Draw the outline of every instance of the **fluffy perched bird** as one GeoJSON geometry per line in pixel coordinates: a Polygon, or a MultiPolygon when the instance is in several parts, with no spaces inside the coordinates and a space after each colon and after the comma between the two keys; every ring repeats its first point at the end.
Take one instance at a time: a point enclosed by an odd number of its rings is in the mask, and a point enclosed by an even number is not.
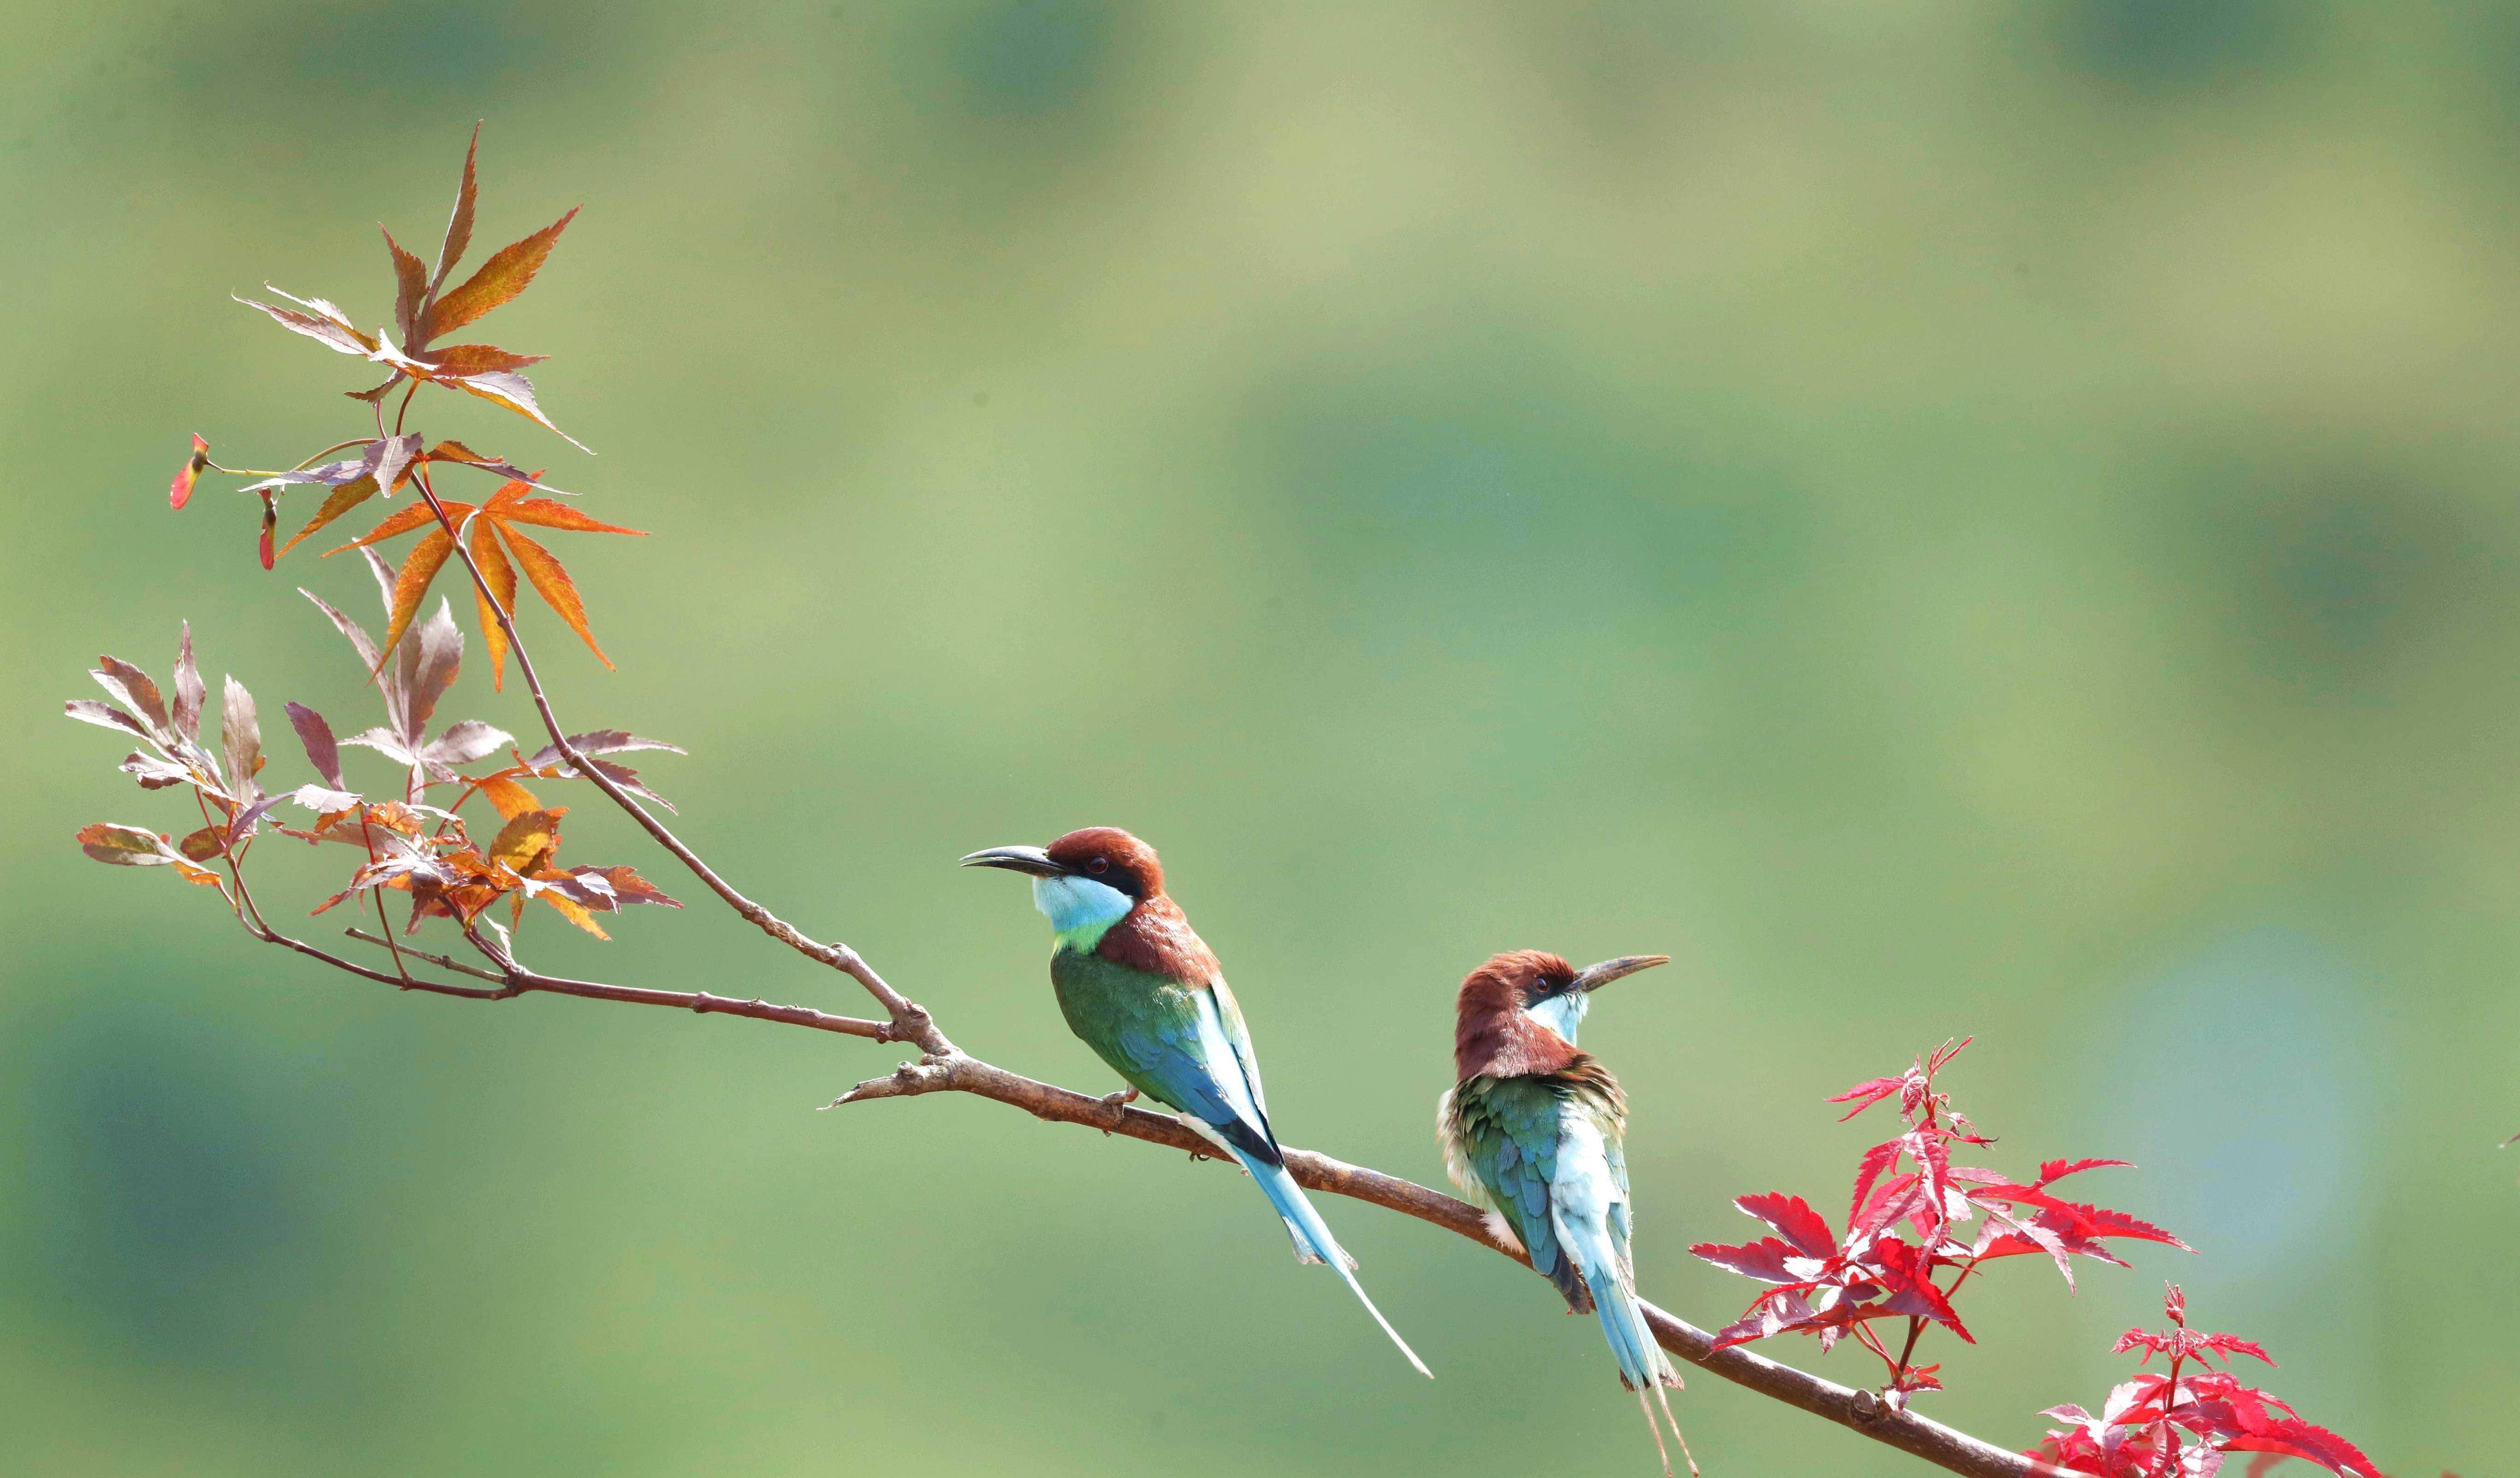
{"type": "Polygon", "coordinates": [[[1497,1211],[1530,1255],[1532,1267],[1554,1282],[1572,1313],[1596,1312],[1625,1387],[1636,1392],[1669,1476],[1668,1450],[1645,1391],[1650,1388],[1687,1458],[1688,1450],[1661,1388],[1683,1383],[1649,1329],[1636,1291],[1631,1247],[1633,1218],[1623,1141],[1628,1103],[1613,1074],[1574,1044],[1595,989],[1669,959],[1663,956],[1621,957],[1579,971],[1558,956],[1531,950],[1496,955],[1464,979],[1457,1001],[1456,1087],[1439,1099],[1438,1135],[1454,1184],[1497,1211]]]}
{"type": "Polygon", "coordinates": [[[1205,1130],[1244,1167],[1284,1222],[1299,1261],[1330,1265],[1419,1374],[1432,1375],[1366,1295],[1354,1275],[1355,1266],[1287,1170],[1274,1131],[1250,1035],[1216,959],[1164,889],[1163,873],[1153,848],[1122,829],[1094,827],[1064,834],[1048,847],[1009,846],[974,852],[962,862],[1030,874],[1036,903],[1056,931],[1050,973],[1068,1027],[1131,1086],[1115,1105],[1145,1093],[1205,1130]]]}

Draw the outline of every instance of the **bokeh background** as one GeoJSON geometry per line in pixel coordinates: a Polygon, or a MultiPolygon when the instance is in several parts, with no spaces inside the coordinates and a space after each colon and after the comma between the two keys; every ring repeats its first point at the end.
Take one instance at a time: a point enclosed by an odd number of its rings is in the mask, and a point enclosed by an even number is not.
{"type": "MultiPolygon", "coordinates": [[[[282,465],[359,428],[358,367],[227,300],[266,280],[384,322],[391,290],[375,221],[431,251],[472,120],[484,117],[481,249],[586,205],[534,291],[476,336],[535,353],[545,405],[598,459],[477,401],[424,400],[421,426],[533,463],[647,541],[561,536],[618,672],[527,612],[563,715],[686,743],[647,769],[702,850],[805,928],[855,943],[982,1055],[1100,1093],[1108,1076],[1059,1028],[1022,888],[952,867],[962,851],[1112,822],[1151,837],[1250,1011],[1287,1139],[1429,1181],[1454,982],[1493,948],[1677,956],[1605,1001],[1587,1039],[1631,1085],[1645,1292],[1712,1323],[1751,1291],[1683,1249],[1749,1232],[1731,1195],[1784,1187],[1838,1215],[1867,1124],[1837,1126],[1822,1096],[1975,1032],[1948,1082],[2013,1170],[2060,1153],[2133,1158],[2087,1187],[2192,1240],[2062,1284],[2025,1260],[1973,1287],[1932,1413],[2013,1447],[2126,1369],[2104,1347],[2181,1278],[2200,1321],[2270,1344],[2276,1389],[2402,1472],[2494,1472],[2520,1449],[2508,1256],[2520,1110],[2520,6],[2219,3],[1179,6],[1061,0],[811,5],[112,4],[9,7],[0,58],[0,264],[13,288],[0,366],[0,731],[15,779],[0,797],[0,1470],[39,1475],[1649,1472],[1652,1455],[1594,1331],[1528,1276],[1458,1239],[1349,1202],[1327,1213],[1441,1380],[1412,1378],[1329,1276],[1296,1268],[1253,1193],[1216,1169],[956,1098],[812,1111],[899,1052],[743,1022],[536,999],[490,1008],[393,995],[250,945],[203,891],[81,861],[68,834],[94,819],[188,828],[181,802],[131,788],[112,738],[57,716],[100,649],[163,672],[189,616],[210,672],[368,723],[356,661],[292,587],[374,609],[350,558],[254,566],[252,508],[216,478],[176,517],[161,495],[192,430],[243,465],[282,465]]],[[[849,985],[698,907],[625,918],[608,946],[534,919],[526,954],[545,967],[862,1009],[849,985]]],[[[1911,1474],[1912,1461],[1709,1378],[1679,1406],[1710,1473],[1911,1474]]],[[[583,793],[568,852],[699,891],[583,793]]],[[[292,914],[338,886],[338,855],[265,850],[263,897],[292,914]]],[[[445,711],[534,732],[519,694],[490,692],[477,646],[445,711]]],[[[1855,1381],[1867,1366],[1797,1342],[1774,1352],[1855,1381]]],[[[305,767],[274,721],[275,780],[305,767]]]]}

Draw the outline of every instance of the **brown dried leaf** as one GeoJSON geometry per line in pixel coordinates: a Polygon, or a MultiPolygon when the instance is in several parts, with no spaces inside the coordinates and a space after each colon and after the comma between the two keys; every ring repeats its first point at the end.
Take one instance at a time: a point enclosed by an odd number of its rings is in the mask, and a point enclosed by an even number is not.
{"type": "Polygon", "coordinates": [[[198,829],[184,837],[176,846],[184,856],[197,863],[206,863],[225,854],[227,847],[224,830],[220,826],[210,825],[198,829]]]}
{"type": "Polygon", "coordinates": [[[442,334],[474,321],[518,295],[529,284],[577,211],[574,207],[552,225],[498,250],[462,285],[439,298],[428,314],[427,336],[432,339],[442,334]]]}

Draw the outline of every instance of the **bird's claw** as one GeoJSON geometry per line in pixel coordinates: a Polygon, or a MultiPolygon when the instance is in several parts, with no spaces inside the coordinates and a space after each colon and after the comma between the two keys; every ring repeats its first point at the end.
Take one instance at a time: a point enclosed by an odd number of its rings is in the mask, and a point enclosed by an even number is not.
{"type": "Polygon", "coordinates": [[[1110,1122],[1102,1132],[1107,1137],[1126,1122],[1127,1105],[1136,1100],[1141,1095],[1137,1088],[1133,1087],[1101,1097],[1099,1101],[1110,1111],[1110,1122]]]}

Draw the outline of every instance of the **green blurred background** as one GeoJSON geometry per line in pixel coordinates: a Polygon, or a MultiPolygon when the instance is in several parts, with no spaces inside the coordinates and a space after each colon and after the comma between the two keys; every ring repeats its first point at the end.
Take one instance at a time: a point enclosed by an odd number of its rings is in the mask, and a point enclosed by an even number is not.
{"type": "MultiPolygon", "coordinates": [[[[1188,7],[1077,0],[738,7],[404,4],[12,7],[0,54],[0,264],[13,288],[0,382],[8,787],[0,790],[0,1470],[31,1474],[601,1474],[1650,1472],[1651,1453],[1594,1330],[1526,1273],[1424,1227],[1344,1201],[1327,1213],[1441,1380],[1420,1383],[1227,1174],[965,1099],[811,1111],[899,1050],[665,1011],[400,998],[250,945],[204,891],[82,862],[68,834],[94,819],[185,829],[187,807],[112,773],[121,745],[57,715],[99,649],[164,671],[188,616],[210,673],[372,723],[353,657],[292,586],[374,609],[348,558],[254,567],[252,509],[214,478],[180,518],[161,495],[192,430],[242,465],[281,465],[360,428],[357,367],[228,301],[266,280],[384,322],[391,287],[374,221],[432,251],[473,118],[484,128],[481,249],[586,205],[534,291],[467,336],[558,356],[535,380],[593,461],[489,405],[438,395],[419,425],[532,463],[648,541],[559,535],[619,672],[605,672],[539,607],[526,616],[564,716],[687,743],[647,769],[704,853],[807,929],[855,943],[981,1055],[1098,1093],[1109,1078],[1060,1028],[1043,975],[1047,932],[1012,880],[954,871],[960,852],[1111,822],[1149,836],[1250,1012],[1288,1140],[1431,1182],[1454,982],[1494,948],[1677,957],[1605,1002],[1587,1039],[1631,1085],[1644,1291],[1702,1322],[1731,1318],[1751,1290],[1683,1249],[1750,1232],[1730,1196],[1785,1187],[1837,1216],[1865,1134],[1819,1099],[1953,1034],[1979,1038],[1947,1080],[2013,1171],[2063,1153],[2134,1158],[2088,1188],[2194,1241],[2062,1284],[2025,1260],[1972,1289],[1932,1413],[2016,1448],[2128,1367],[2104,1348],[2180,1277],[2201,1322],[2262,1338],[2286,1364],[2270,1383],[2400,1472],[2491,1471],[2520,1445],[2509,1329],[2520,1032],[2520,506],[2511,346],[2520,312],[2520,8],[2092,0],[1931,8],[1809,4],[1188,7]]],[[[525,951],[544,967],[863,1010],[851,986],[698,907],[624,918],[607,946],[535,918],[525,951]]],[[[1911,1474],[1917,1463],[1708,1378],[1679,1408],[1710,1473],[1911,1474]]],[[[699,890],[583,792],[568,853],[699,890]]],[[[338,885],[340,856],[266,850],[264,899],[291,914],[338,885]]],[[[519,694],[489,691],[478,645],[444,712],[534,731],[519,694]]],[[[1773,1353],[1862,1382],[1866,1364],[1796,1340],[1773,1353]]],[[[281,781],[304,764],[269,718],[281,781]]]]}

